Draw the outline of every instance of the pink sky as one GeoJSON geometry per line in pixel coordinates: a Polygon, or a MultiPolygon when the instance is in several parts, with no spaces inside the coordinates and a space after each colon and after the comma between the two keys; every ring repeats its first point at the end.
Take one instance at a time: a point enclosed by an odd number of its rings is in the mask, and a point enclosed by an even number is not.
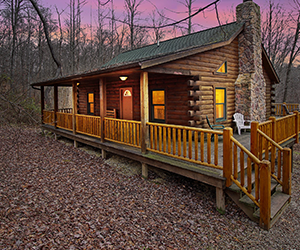
{"type": "MultiPolygon", "coordinates": [[[[167,16],[176,20],[178,20],[187,16],[187,14],[175,14],[165,9],[170,9],[174,11],[186,11],[186,9],[183,5],[179,3],[181,0],[150,0],[155,4],[159,10],[163,10],[166,15],[167,16]]],[[[208,28],[213,27],[218,25],[214,8],[211,7],[205,11],[205,18],[202,13],[193,18],[192,23],[202,25],[200,26],[194,26],[195,31],[208,28]]],[[[243,2],[243,0],[220,0],[218,3],[218,8],[220,19],[223,24],[227,21],[230,22],[232,21],[232,17],[230,17],[230,10],[233,9],[235,13],[235,9],[237,5],[243,2]]],[[[90,24],[90,15],[91,7],[93,10],[93,15],[96,17],[97,0],[87,0],[87,3],[84,8],[82,14],[84,23],[90,24]]],[[[66,12],[68,12],[68,8],[69,0],[41,0],[41,4],[48,6],[53,6],[55,5],[61,10],[66,8],[66,12]]],[[[124,0],[113,0],[115,8],[116,18],[120,18],[123,16],[124,8],[124,0]]],[[[143,0],[145,1],[140,5],[139,9],[146,18],[149,14],[154,8],[147,0],[143,0]]],[[[212,0],[195,0],[193,6],[198,9],[203,7],[214,1],[212,0]]],[[[253,1],[260,6],[262,11],[263,11],[267,8],[269,0],[257,0],[253,1]]],[[[284,1],[284,3],[289,9],[291,1],[293,0],[284,1]]],[[[279,0],[275,0],[275,3],[279,3],[279,0]]],[[[105,0],[101,0],[102,3],[107,1],[105,0]]],[[[54,12],[54,18],[56,15],[54,12]]]]}

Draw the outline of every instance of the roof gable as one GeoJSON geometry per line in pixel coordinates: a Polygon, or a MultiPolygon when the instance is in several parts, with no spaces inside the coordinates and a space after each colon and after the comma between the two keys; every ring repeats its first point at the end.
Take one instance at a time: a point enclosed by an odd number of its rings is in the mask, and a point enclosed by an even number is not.
{"type": "Polygon", "coordinates": [[[136,63],[140,63],[144,61],[151,60],[157,58],[163,57],[177,53],[184,52],[190,50],[228,41],[236,37],[238,33],[242,30],[243,23],[238,23],[235,22],[228,24],[201,31],[184,36],[179,37],[161,42],[158,44],[154,44],[125,52],[119,55],[101,67],[104,68],[112,68],[129,64],[136,63]]]}

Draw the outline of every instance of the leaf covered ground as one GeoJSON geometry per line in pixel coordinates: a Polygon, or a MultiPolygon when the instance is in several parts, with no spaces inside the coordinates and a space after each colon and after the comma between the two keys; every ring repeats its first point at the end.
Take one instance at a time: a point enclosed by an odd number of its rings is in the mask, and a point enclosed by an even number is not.
{"type": "Polygon", "coordinates": [[[226,215],[220,215],[215,208],[215,189],[176,175],[164,173],[164,181],[155,181],[160,179],[156,172],[151,171],[149,180],[143,179],[139,173],[129,174],[120,171],[111,160],[104,161],[98,156],[59,141],[55,141],[52,136],[43,136],[38,128],[0,127],[0,249],[297,249],[300,245],[300,197],[299,193],[300,183],[300,146],[296,147],[294,157],[292,203],[269,232],[260,229],[257,224],[249,220],[242,211],[226,197],[226,215]]]}

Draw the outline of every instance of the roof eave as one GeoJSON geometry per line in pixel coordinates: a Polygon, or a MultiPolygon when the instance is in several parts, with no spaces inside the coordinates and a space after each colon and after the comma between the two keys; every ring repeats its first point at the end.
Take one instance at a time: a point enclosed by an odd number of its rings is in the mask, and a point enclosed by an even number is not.
{"type": "Polygon", "coordinates": [[[141,68],[142,69],[144,69],[160,65],[166,63],[189,56],[199,53],[218,48],[228,45],[240,34],[244,27],[244,24],[240,29],[235,32],[228,40],[203,46],[190,49],[177,52],[177,53],[170,54],[156,58],[140,62],[141,68]]]}
{"type": "Polygon", "coordinates": [[[73,81],[77,81],[81,80],[85,78],[94,77],[100,77],[103,75],[118,71],[129,69],[137,67],[140,67],[140,64],[137,62],[130,64],[112,67],[89,72],[80,74],[63,77],[62,78],[52,79],[41,82],[33,83],[29,85],[34,86],[44,86],[61,85],[66,86],[70,85],[71,86],[73,81]]]}
{"type": "Polygon", "coordinates": [[[273,76],[273,77],[270,78],[273,80],[273,82],[278,83],[280,82],[280,79],[276,71],[274,66],[269,57],[267,54],[267,53],[263,45],[262,46],[262,53],[264,57],[265,58],[270,70],[271,70],[271,72],[273,76]]]}

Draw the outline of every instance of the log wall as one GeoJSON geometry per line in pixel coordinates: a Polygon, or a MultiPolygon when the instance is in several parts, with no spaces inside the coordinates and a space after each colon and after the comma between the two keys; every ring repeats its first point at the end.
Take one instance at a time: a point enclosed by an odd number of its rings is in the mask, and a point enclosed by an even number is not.
{"type": "Polygon", "coordinates": [[[79,83],[81,84],[77,87],[78,89],[78,96],[77,100],[78,112],[79,114],[83,114],[87,115],[87,93],[93,92],[94,94],[94,105],[95,111],[94,115],[99,116],[100,114],[100,105],[99,86],[99,82],[98,80],[95,80],[91,81],[83,81],[79,83]]]}
{"type": "Polygon", "coordinates": [[[128,78],[125,82],[119,81],[110,82],[106,82],[106,104],[107,110],[117,109],[116,110],[117,114],[117,118],[120,118],[120,88],[132,87],[133,103],[133,120],[140,121],[140,86],[139,79],[132,79],[128,78]]]}
{"type": "Polygon", "coordinates": [[[238,64],[238,41],[236,38],[230,45],[220,48],[212,50],[182,59],[171,62],[163,65],[164,68],[181,69],[190,71],[192,75],[199,76],[199,80],[189,82],[193,89],[189,94],[192,99],[193,100],[188,102],[189,108],[188,114],[190,115],[190,125],[195,126],[203,127],[207,128],[206,115],[207,115],[212,123],[216,124],[215,113],[215,98],[214,94],[217,87],[226,88],[227,102],[227,115],[226,120],[219,123],[231,127],[233,118],[232,117],[235,112],[235,90],[234,85],[239,73],[238,64]],[[227,74],[215,74],[217,70],[226,59],[227,63],[227,74]]]}

